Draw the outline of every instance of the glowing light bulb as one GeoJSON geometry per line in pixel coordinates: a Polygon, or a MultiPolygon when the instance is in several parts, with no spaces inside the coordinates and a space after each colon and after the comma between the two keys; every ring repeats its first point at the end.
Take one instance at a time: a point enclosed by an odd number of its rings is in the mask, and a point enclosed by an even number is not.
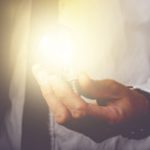
{"type": "Polygon", "coordinates": [[[72,66],[73,58],[73,42],[69,33],[65,32],[66,31],[62,31],[58,30],[60,31],[52,32],[50,33],[41,37],[40,38],[37,44],[38,54],[38,61],[40,64],[44,64],[51,65],[56,68],[66,69],[67,68],[72,66]]]}
{"type": "Polygon", "coordinates": [[[74,82],[77,78],[78,71],[77,70],[75,66],[75,61],[74,63],[75,58],[74,57],[75,49],[74,44],[75,46],[71,33],[67,30],[62,29],[58,29],[56,30],[52,30],[54,31],[45,34],[39,37],[36,43],[35,52],[33,53],[37,55],[33,55],[36,57],[36,63],[42,65],[40,66],[46,67],[46,70],[50,70],[49,71],[52,75],[61,76],[67,82],[74,82]]]}
{"type": "MultiPolygon", "coordinates": [[[[61,30],[58,30],[44,35],[40,37],[37,43],[36,52],[36,57],[37,63],[43,65],[41,66],[46,66],[46,71],[47,69],[51,76],[59,76],[70,85],[71,88],[72,86],[73,91],[78,94],[78,90],[76,86],[76,83],[79,70],[73,65],[77,63],[77,59],[74,63],[74,53],[75,49],[73,41],[69,33],[65,31],[61,30]]],[[[84,97],[85,101],[89,101],[89,99],[84,97]]]]}

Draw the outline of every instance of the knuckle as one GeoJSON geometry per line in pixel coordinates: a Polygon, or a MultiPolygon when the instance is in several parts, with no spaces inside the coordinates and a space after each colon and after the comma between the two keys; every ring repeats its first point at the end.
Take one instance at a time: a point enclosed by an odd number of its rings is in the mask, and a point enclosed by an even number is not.
{"type": "Polygon", "coordinates": [[[77,105],[76,106],[75,110],[72,111],[72,115],[74,119],[75,118],[78,119],[83,117],[86,116],[87,112],[87,105],[84,103],[80,103],[77,105]]]}
{"type": "Polygon", "coordinates": [[[81,102],[77,104],[75,108],[77,111],[86,111],[87,107],[87,104],[83,102],[81,102]]]}
{"type": "Polygon", "coordinates": [[[78,111],[73,111],[72,113],[72,117],[75,119],[79,119],[85,116],[87,114],[84,112],[79,111],[81,112],[78,111]]]}
{"type": "Polygon", "coordinates": [[[123,112],[118,110],[119,109],[114,109],[116,108],[112,109],[110,115],[108,117],[108,122],[111,124],[115,124],[113,125],[118,124],[122,121],[123,117],[123,112]]]}

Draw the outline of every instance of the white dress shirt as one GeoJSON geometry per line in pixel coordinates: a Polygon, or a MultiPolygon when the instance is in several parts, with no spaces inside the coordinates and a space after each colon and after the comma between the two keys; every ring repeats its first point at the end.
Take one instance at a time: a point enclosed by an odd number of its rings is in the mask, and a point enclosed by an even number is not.
{"type": "MultiPolygon", "coordinates": [[[[146,0],[107,0],[103,1],[95,0],[90,1],[84,0],[81,3],[81,8],[83,11],[82,17],[83,23],[83,28],[82,32],[88,36],[82,43],[89,54],[84,56],[82,60],[77,61],[81,63],[88,60],[88,65],[84,64],[86,69],[91,76],[91,77],[99,79],[107,78],[111,78],[128,85],[134,86],[150,92],[150,47],[149,43],[150,37],[150,1],[146,0]],[[88,11],[86,10],[92,10],[88,12],[88,17],[83,13],[88,11]]],[[[50,126],[52,145],[52,150],[99,150],[130,150],[134,149],[139,150],[146,150],[150,149],[150,137],[140,140],[130,140],[121,136],[114,137],[101,143],[96,143],[89,138],[81,134],[67,129],[54,122],[52,118],[50,120],[50,126]]],[[[3,131],[0,137],[0,149],[5,150],[20,150],[21,141],[22,121],[25,87],[25,81],[26,61],[19,56],[10,87],[10,95],[12,106],[6,117],[3,131]]]]}

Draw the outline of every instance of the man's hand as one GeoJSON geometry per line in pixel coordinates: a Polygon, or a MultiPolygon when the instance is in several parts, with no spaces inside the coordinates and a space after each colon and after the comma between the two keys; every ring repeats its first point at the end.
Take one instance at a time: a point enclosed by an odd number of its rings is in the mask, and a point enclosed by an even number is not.
{"type": "Polygon", "coordinates": [[[144,115],[148,110],[149,105],[147,99],[142,95],[134,90],[132,90],[125,86],[113,80],[104,80],[96,81],[91,79],[86,75],[80,75],[78,78],[78,89],[80,92],[80,94],[92,99],[97,99],[107,100],[107,106],[101,106],[96,104],[86,103],[80,95],[75,93],[69,85],[69,84],[59,77],[55,76],[49,75],[47,71],[38,67],[34,67],[33,71],[34,75],[40,86],[43,95],[48,104],[50,109],[53,113],[55,118],[58,123],[62,124],[72,119],[77,119],[86,116],[94,117],[100,119],[102,119],[108,122],[113,124],[125,122],[131,119],[131,120],[144,115]]]}

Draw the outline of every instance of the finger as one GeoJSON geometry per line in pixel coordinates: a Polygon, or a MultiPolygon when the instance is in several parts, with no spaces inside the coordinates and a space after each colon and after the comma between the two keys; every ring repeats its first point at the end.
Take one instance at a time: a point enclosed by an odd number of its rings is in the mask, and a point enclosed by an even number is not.
{"type": "Polygon", "coordinates": [[[94,98],[96,97],[98,91],[97,90],[95,87],[94,82],[93,84],[93,80],[90,79],[87,74],[80,74],[78,77],[78,79],[76,83],[77,88],[79,93],[87,97],[94,98]]]}
{"type": "Polygon", "coordinates": [[[109,106],[105,107],[91,104],[89,104],[88,107],[88,115],[96,118],[104,120],[109,123],[114,124],[119,123],[121,121],[122,117],[120,110],[118,109],[114,106],[115,107],[109,106]]]}
{"type": "Polygon", "coordinates": [[[50,109],[53,113],[55,118],[58,123],[63,123],[70,119],[70,117],[71,117],[69,112],[65,106],[59,101],[58,100],[53,91],[49,83],[49,77],[45,72],[37,70],[40,68],[34,68],[33,71],[33,73],[36,79],[39,84],[43,95],[50,109]]]}
{"type": "Polygon", "coordinates": [[[71,113],[73,118],[78,118],[83,117],[86,113],[86,106],[87,104],[81,99],[79,95],[75,94],[74,92],[67,82],[66,82],[60,78],[55,76],[55,78],[54,78],[50,81],[52,85],[54,91],[59,100],[63,101],[62,102],[68,109],[71,113]]]}

